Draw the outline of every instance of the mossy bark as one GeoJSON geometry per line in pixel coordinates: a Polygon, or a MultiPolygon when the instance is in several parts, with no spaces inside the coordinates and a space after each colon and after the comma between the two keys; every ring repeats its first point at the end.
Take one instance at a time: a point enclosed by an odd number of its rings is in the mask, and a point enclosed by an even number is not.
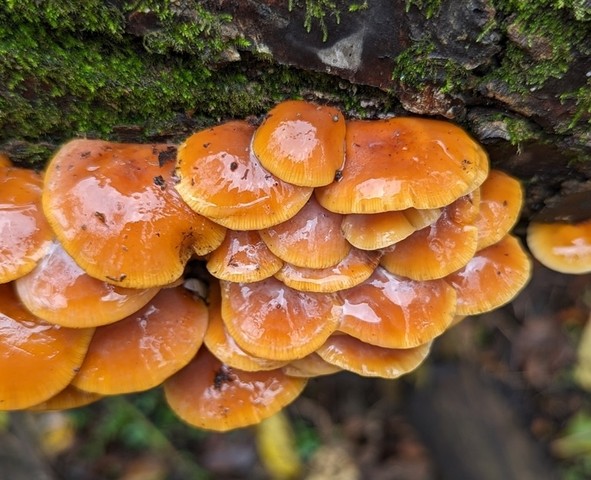
{"type": "Polygon", "coordinates": [[[447,118],[463,125],[490,149],[493,165],[509,170],[528,183],[527,218],[568,193],[590,190],[591,166],[591,9],[584,0],[462,0],[350,1],[311,0],[234,2],[227,0],[91,0],[75,5],[66,0],[6,0],[0,7],[0,149],[22,164],[40,169],[60,143],[76,135],[127,141],[180,141],[192,131],[231,118],[258,117],[283,98],[305,98],[338,106],[349,116],[372,118],[388,114],[417,114],[447,118]]]}

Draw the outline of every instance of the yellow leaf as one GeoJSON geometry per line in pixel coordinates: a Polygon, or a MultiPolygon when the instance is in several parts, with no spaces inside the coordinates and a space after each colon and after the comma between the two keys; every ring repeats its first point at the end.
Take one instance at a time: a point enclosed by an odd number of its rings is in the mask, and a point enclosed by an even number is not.
{"type": "Polygon", "coordinates": [[[295,478],[301,473],[301,463],[298,455],[296,451],[295,436],[290,423],[286,416],[283,412],[279,412],[271,417],[264,420],[256,426],[256,437],[257,447],[260,458],[268,473],[273,480],[286,480],[295,478]]]}

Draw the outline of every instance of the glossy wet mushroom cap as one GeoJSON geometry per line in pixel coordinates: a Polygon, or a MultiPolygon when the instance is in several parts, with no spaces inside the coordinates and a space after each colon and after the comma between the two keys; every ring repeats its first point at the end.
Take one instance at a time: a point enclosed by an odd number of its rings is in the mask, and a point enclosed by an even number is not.
{"type": "Polygon", "coordinates": [[[189,137],[179,148],[177,175],[181,179],[176,187],[185,202],[194,210],[220,224],[235,230],[257,230],[281,223],[296,214],[307,201],[312,193],[312,188],[295,186],[279,179],[263,168],[250,149],[251,138],[255,128],[245,121],[233,121],[198,132],[189,137]]]}
{"type": "Polygon", "coordinates": [[[53,234],[43,214],[41,206],[42,177],[34,171],[10,166],[8,159],[0,167],[0,283],[6,283],[16,279],[30,272],[45,254],[50,246],[53,234]]]}
{"type": "Polygon", "coordinates": [[[276,369],[285,365],[286,361],[271,360],[254,356],[246,352],[239,346],[228,332],[223,322],[221,315],[221,301],[219,285],[216,282],[210,286],[210,294],[208,298],[209,306],[209,320],[207,329],[204,339],[204,343],[210,352],[223,363],[229,367],[239,369],[245,371],[260,371],[276,369]]]}
{"type": "Polygon", "coordinates": [[[390,349],[368,344],[347,335],[332,335],[317,352],[322,359],[345,370],[353,372],[363,376],[387,378],[391,379],[399,377],[417,368],[426,358],[430,350],[429,343],[406,349],[390,349]]]}
{"type": "Polygon", "coordinates": [[[158,385],[187,364],[199,350],[207,327],[208,315],[207,308],[203,301],[195,298],[182,287],[162,289],[155,298],[139,311],[118,322],[97,328],[85,359],[72,383],[76,387],[82,390],[107,395],[144,391],[158,385]]]}
{"type": "Polygon", "coordinates": [[[257,231],[242,231],[228,230],[226,237],[220,246],[208,256],[206,268],[215,278],[237,282],[251,282],[258,281],[273,275],[282,267],[283,261],[269,250],[257,231]]]}
{"type": "Polygon", "coordinates": [[[261,238],[272,252],[284,261],[298,267],[313,268],[327,268],[335,265],[345,258],[351,247],[343,235],[341,229],[342,215],[327,211],[312,197],[303,208],[293,217],[278,225],[259,231],[261,238]]]}
{"type": "Polygon", "coordinates": [[[174,188],[174,146],[159,144],[122,144],[93,140],[73,140],[62,147],[52,159],[46,171],[43,199],[44,212],[62,246],[89,275],[104,281],[131,288],[147,288],[171,283],[182,275],[185,264],[194,252],[202,255],[215,249],[223,240],[225,229],[192,211],[183,201],[174,188]]]}
{"type": "Polygon", "coordinates": [[[394,275],[379,267],[369,279],[357,286],[338,293],[342,301],[341,318],[337,329],[366,343],[388,348],[412,348],[430,341],[441,334],[451,325],[456,309],[456,292],[444,280],[416,281],[394,275]]]}
{"type": "Polygon", "coordinates": [[[253,283],[236,283],[221,281],[222,317],[229,333],[240,347],[252,355],[263,358],[288,361],[303,357],[314,351],[319,346],[336,330],[339,316],[337,300],[334,294],[323,294],[311,292],[301,292],[288,287],[275,278],[271,277],[262,281],[253,283]]]}
{"type": "Polygon", "coordinates": [[[406,238],[384,249],[381,263],[389,272],[418,280],[428,280],[441,278],[464,266],[473,257],[477,247],[478,233],[475,223],[478,212],[478,203],[471,194],[459,198],[451,204],[445,207],[440,217],[432,224],[411,234],[406,238]]]}
{"type": "Polygon", "coordinates": [[[255,131],[252,143],[253,151],[263,166],[274,175],[291,184],[312,187],[322,186],[333,182],[344,164],[345,120],[340,111],[335,108],[297,100],[281,102],[269,112],[263,122],[255,131]]]}
{"type": "Polygon", "coordinates": [[[274,275],[286,285],[296,290],[314,292],[329,293],[354,287],[370,277],[379,263],[381,256],[381,252],[360,250],[356,248],[351,248],[348,255],[335,266],[319,269],[297,267],[287,263],[274,275]]]}
{"type": "Polygon", "coordinates": [[[548,268],[565,274],[581,274],[591,272],[591,219],[574,224],[560,223],[546,223],[532,222],[528,225],[527,236],[528,247],[535,258],[548,268]]]}
{"type": "Polygon", "coordinates": [[[182,419],[188,423],[199,428],[218,431],[225,431],[255,424],[277,412],[295,399],[305,387],[306,379],[287,376],[280,369],[268,371],[246,372],[226,366],[205,349],[201,349],[197,356],[182,370],[165,382],[164,389],[167,401],[174,412],[182,419]]]}
{"type": "Polygon", "coordinates": [[[102,399],[104,396],[96,393],[86,392],[78,389],[72,385],[68,385],[65,389],[45,401],[28,408],[27,410],[36,411],[49,411],[70,409],[85,406],[102,399]]]}
{"type": "Polygon", "coordinates": [[[519,181],[505,173],[498,170],[491,170],[489,175],[480,188],[480,196],[479,213],[475,224],[478,230],[478,250],[498,242],[513,228],[519,217],[523,201],[523,191],[519,181]]]}
{"type": "Polygon", "coordinates": [[[507,235],[499,242],[477,252],[465,267],[444,278],[457,291],[457,315],[474,315],[493,310],[511,301],[525,286],[530,278],[531,270],[531,262],[517,238],[507,235]]]}
{"type": "Polygon", "coordinates": [[[434,223],[441,215],[441,209],[429,209],[419,210],[413,208],[400,211],[393,211],[371,214],[349,214],[344,217],[341,226],[345,238],[355,247],[366,250],[375,250],[389,246],[406,238],[416,231],[434,223]]]}
{"type": "Polygon", "coordinates": [[[423,209],[440,208],[476,189],[484,180],[488,172],[488,157],[484,150],[462,129],[448,122],[414,118],[394,118],[387,120],[363,121],[351,121],[347,123],[345,164],[339,181],[315,190],[316,197],[326,209],[340,213],[376,213],[394,210],[403,210],[411,207],[423,209]]]}
{"type": "Polygon", "coordinates": [[[37,318],[27,310],[17,298],[12,284],[1,284],[0,289],[0,410],[11,410],[27,408],[45,401],[57,394],[69,385],[85,357],[94,329],[71,329],[50,324],[37,318]]]}
{"type": "Polygon", "coordinates": [[[40,318],[54,324],[72,328],[94,327],[115,322],[124,318],[140,309],[158,293],[160,286],[147,289],[132,289],[120,287],[94,278],[85,273],[63,249],[59,243],[54,242],[47,253],[33,271],[15,281],[17,293],[26,308],[40,318]]]}

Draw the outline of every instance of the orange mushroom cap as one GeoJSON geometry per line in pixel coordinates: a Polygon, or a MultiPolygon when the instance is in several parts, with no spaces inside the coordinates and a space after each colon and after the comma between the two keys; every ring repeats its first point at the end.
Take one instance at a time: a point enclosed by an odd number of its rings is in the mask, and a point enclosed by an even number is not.
{"type": "Polygon", "coordinates": [[[562,273],[573,274],[581,274],[591,272],[591,220],[575,223],[577,224],[532,222],[528,225],[527,236],[527,244],[534,257],[548,268],[562,273]]]}
{"type": "Polygon", "coordinates": [[[315,194],[319,201],[326,209],[339,213],[376,213],[393,210],[402,210],[412,207],[422,209],[438,208],[449,204],[459,197],[472,191],[482,183],[488,173],[488,158],[486,152],[462,129],[448,122],[414,118],[394,118],[386,120],[364,121],[351,121],[347,123],[345,164],[339,180],[327,186],[316,189],[315,194]]]}
{"type": "Polygon", "coordinates": [[[307,378],[333,374],[342,371],[342,368],[327,362],[315,352],[300,359],[297,359],[290,362],[282,368],[283,372],[287,375],[297,377],[303,377],[307,378]]]}
{"type": "Polygon", "coordinates": [[[49,324],[35,317],[20,303],[14,291],[12,283],[0,285],[0,410],[11,410],[27,408],[45,401],[64,389],[71,381],[82,363],[92,336],[95,329],[71,329],[49,324]]]}
{"type": "Polygon", "coordinates": [[[381,255],[380,251],[368,251],[352,248],[344,259],[334,266],[322,269],[317,269],[298,267],[286,263],[274,276],[291,288],[302,291],[329,293],[350,288],[369,278],[379,263],[381,255]]]}
{"type": "Polygon", "coordinates": [[[122,319],[140,309],[158,293],[159,287],[144,289],[129,289],[110,284],[91,277],[85,273],[63,249],[59,243],[54,242],[48,253],[39,263],[33,271],[15,281],[18,296],[28,310],[40,318],[54,324],[72,328],[85,328],[108,324],[122,319]]]}
{"type": "Polygon", "coordinates": [[[68,385],[65,389],[45,401],[28,408],[28,410],[37,411],[47,411],[62,410],[76,408],[88,405],[103,398],[103,395],[95,393],[82,391],[71,385],[68,385]]]}
{"type": "Polygon", "coordinates": [[[289,183],[302,186],[315,187],[331,183],[343,165],[344,159],[345,127],[344,117],[338,109],[297,100],[281,102],[269,112],[263,122],[254,133],[252,144],[253,151],[263,166],[274,175],[289,183]]]}
{"type": "Polygon", "coordinates": [[[456,309],[456,293],[444,280],[416,281],[394,275],[379,267],[370,278],[363,283],[353,288],[339,292],[343,304],[341,317],[338,330],[361,340],[366,343],[388,348],[412,348],[430,341],[441,334],[451,325],[456,309]]]}
{"type": "Polygon", "coordinates": [[[176,187],[185,201],[192,209],[222,225],[235,230],[255,230],[265,228],[282,222],[290,218],[300,210],[312,194],[312,188],[295,186],[281,180],[263,168],[250,150],[250,145],[254,127],[243,121],[233,121],[193,134],[179,147],[177,173],[181,181],[176,187]]]}
{"type": "Polygon", "coordinates": [[[213,250],[223,241],[225,229],[192,211],[182,200],[173,187],[174,157],[175,147],[167,145],[118,144],[95,140],[73,140],[62,147],[53,158],[46,171],[43,205],[45,213],[62,246],[88,274],[96,278],[124,287],[145,288],[169,284],[180,277],[186,263],[194,251],[200,255],[213,250]]]}
{"type": "Polygon", "coordinates": [[[457,270],[466,264],[476,252],[478,235],[477,227],[474,225],[478,211],[478,202],[474,200],[471,194],[459,198],[451,204],[444,208],[441,216],[432,224],[415,232],[406,238],[384,249],[381,263],[389,272],[418,280],[427,280],[441,278],[457,270]]]}
{"type": "Polygon", "coordinates": [[[30,272],[45,254],[50,245],[53,234],[42,212],[41,203],[42,180],[40,175],[33,171],[10,166],[8,159],[6,165],[0,168],[0,283],[6,283],[16,279],[30,272]]]}
{"type": "Polygon", "coordinates": [[[426,358],[430,349],[430,343],[420,345],[414,348],[402,349],[390,349],[368,344],[347,335],[332,335],[317,352],[324,360],[345,370],[351,371],[363,376],[377,377],[393,379],[410,372],[419,366],[426,358]]]}
{"type": "Polygon", "coordinates": [[[273,275],[282,267],[283,261],[271,252],[261,238],[257,231],[241,231],[229,230],[223,242],[208,258],[206,266],[209,272],[214,276],[220,279],[237,282],[251,282],[258,281],[273,275]]]}
{"type": "Polygon", "coordinates": [[[341,232],[342,216],[328,211],[318,204],[319,203],[312,197],[305,206],[293,217],[282,223],[260,231],[261,238],[273,253],[284,261],[296,266],[310,268],[327,268],[335,265],[346,257],[351,247],[341,232]]]}
{"type": "Polygon", "coordinates": [[[523,201],[523,192],[520,182],[514,178],[498,170],[491,170],[489,175],[480,188],[481,193],[478,216],[475,224],[478,230],[478,250],[498,242],[510,231],[518,220],[523,201]]]}
{"type": "Polygon", "coordinates": [[[167,401],[174,412],[186,422],[199,428],[220,431],[225,431],[255,424],[272,415],[294,400],[302,391],[306,384],[306,379],[286,376],[281,370],[246,372],[226,366],[217,359],[206,349],[201,349],[195,359],[186,367],[165,382],[164,389],[167,401]]]}
{"type": "Polygon", "coordinates": [[[118,322],[97,328],[86,357],[72,384],[82,390],[107,395],[143,391],[158,385],[187,364],[200,348],[207,327],[208,311],[203,301],[195,298],[182,287],[162,289],[155,298],[139,311],[118,322]]]}
{"type": "Polygon", "coordinates": [[[249,284],[221,281],[222,317],[229,333],[241,348],[255,356],[275,360],[292,360],[303,357],[312,352],[325,341],[328,336],[336,330],[339,314],[335,295],[309,292],[301,292],[288,287],[275,278],[271,277],[262,281],[249,284]]]}
{"type": "Polygon", "coordinates": [[[227,366],[245,371],[259,371],[276,369],[285,365],[286,361],[271,360],[254,356],[246,352],[236,344],[235,340],[230,336],[223,322],[221,314],[221,299],[219,285],[216,283],[211,285],[209,300],[209,320],[208,327],[205,334],[204,342],[208,350],[217,358],[227,366]]]}
{"type": "Polygon", "coordinates": [[[531,262],[517,239],[511,235],[507,235],[499,242],[477,252],[466,266],[445,278],[448,283],[453,286],[457,293],[457,315],[474,315],[492,310],[512,300],[526,284],[529,279],[531,270],[531,262]]]}
{"type": "Polygon", "coordinates": [[[371,214],[351,214],[344,216],[342,224],[342,230],[345,237],[355,247],[366,250],[375,250],[389,246],[406,238],[416,231],[434,223],[441,215],[441,209],[431,209],[419,210],[412,208],[407,210],[386,212],[371,214]]]}

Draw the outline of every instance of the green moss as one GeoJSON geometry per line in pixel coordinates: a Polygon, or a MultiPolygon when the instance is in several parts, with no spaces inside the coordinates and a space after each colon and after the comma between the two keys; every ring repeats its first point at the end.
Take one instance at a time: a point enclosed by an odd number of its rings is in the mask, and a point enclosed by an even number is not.
{"type": "MultiPolygon", "coordinates": [[[[322,33],[323,41],[328,40],[328,29],[325,18],[328,16],[333,16],[337,25],[340,21],[340,10],[337,6],[337,2],[330,0],[305,0],[304,26],[309,33],[311,31],[314,21],[317,21],[322,33]]],[[[291,12],[295,7],[302,8],[298,0],[289,0],[288,8],[291,12]]]]}
{"type": "Polygon", "coordinates": [[[405,6],[407,13],[412,6],[417,7],[426,18],[429,19],[434,16],[439,12],[441,5],[442,0],[405,0],[405,6]]]}
{"type": "Polygon", "coordinates": [[[404,84],[412,86],[422,86],[426,82],[436,84],[442,93],[450,93],[458,91],[466,86],[469,75],[467,71],[450,59],[443,59],[433,55],[435,51],[435,46],[427,40],[423,39],[415,43],[398,55],[395,60],[395,67],[392,74],[392,78],[397,80],[404,84]]]}

